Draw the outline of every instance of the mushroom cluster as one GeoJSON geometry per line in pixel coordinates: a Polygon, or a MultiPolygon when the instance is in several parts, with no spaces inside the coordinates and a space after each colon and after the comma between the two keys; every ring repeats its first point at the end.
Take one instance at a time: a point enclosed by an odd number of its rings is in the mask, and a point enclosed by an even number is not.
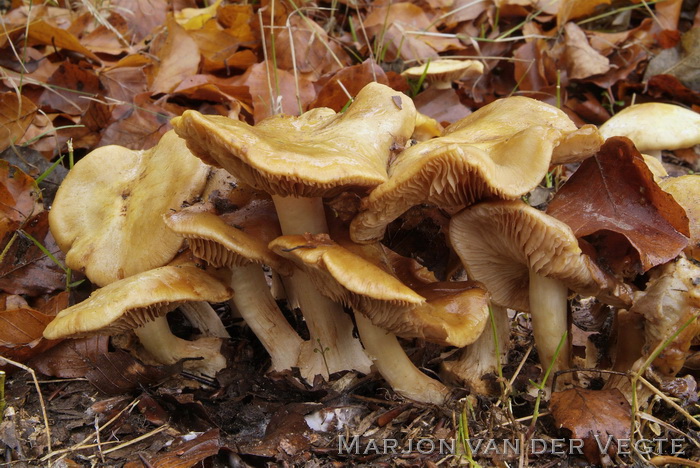
{"type": "MultiPolygon", "coordinates": [[[[298,116],[276,115],[252,126],[243,121],[189,111],[172,120],[173,128],[155,148],[140,153],[113,146],[96,150],[79,162],[61,187],[51,214],[51,228],[71,267],[82,271],[100,288],[86,301],[62,311],[45,333],[52,338],[122,331],[133,327],[147,350],[161,363],[200,356],[199,371],[210,375],[222,367],[221,360],[199,351],[159,352],[170,338],[164,314],[181,304],[218,302],[229,301],[268,351],[274,372],[296,368],[307,382],[341,371],[369,372],[372,364],[398,394],[419,401],[440,404],[448,398],[449,387],[415,367],[397,338],[414,339],[464,349],[455,361],[443,362],[443,376],[474,391],[490,392],[482,377],[493,372],[507,353],[510,329],[506,309],[529,313],[541,366],[563,371],[572,365],[568,345],[555,352],[568,329],[567,305],[570,291],[598,299],[610,305],[634,310],[632,288],[605,270],[583,251],[569,226],[520,200],[540,183],[552,165],[577,162],[595,154],[605,140],[594,125],[576,126],[562,110],[533,99],[518,96],[497,100],[444,129],[418,113],[408,95],[373,82],[362,89],[343,113],[320,107],[298,116]],[[382,243],[387,226],[416,205],[436,204],[451,215],[448,239],[468,277],[468,282],[439,278],[414,259],[399,255],[382,243]],[[324,198],[351,193],[358,199],[345,223],[324,205],[324,198]],[[274,299],[280,288],[290,310],[301,310],[310,339],[302,340],[274,299]],[[206,271],[187,260],[167,265],[185,245],[206,271]],[[186,283],[189,293],[174,291],[186,283]],[[501,341],[500,356],[494,342],[501,341]]],[[[697,255],[697,226],[693,232],[695,245],[687,251],[697,255]]],[[[669,182],[668,192],[687,191],[669,182]]]]}

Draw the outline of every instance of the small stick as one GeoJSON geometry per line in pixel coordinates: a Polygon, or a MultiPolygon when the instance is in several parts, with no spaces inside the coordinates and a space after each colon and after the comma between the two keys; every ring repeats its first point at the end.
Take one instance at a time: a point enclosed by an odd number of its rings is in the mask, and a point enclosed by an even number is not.
{"type": "MultiPolygon", "coordinates": [[[[116,451],[134,444],[166,430],[170,428],[170,424],[165,424],[147,433],[118,445],[103,452],[101,452],[100,456],[116,451]]],[[[97,457],[93,455],[88,458],[93,459],[97,457]]]]}
{"type": "MultiPolygon", "coordinates": [[[[6,363],[24,370],[31,375],[37,392],[44,421],[47,437],[47,448],[49,452],[49,456],[52,453],[51,436],[48,418],[41,389],[34,370],[27,366],[4,357],[0,357],[0,364],[6,363]]],[[[51,461],[49,457],[49,466],[51,465],[51,461]]]]}
{"type": "Polygon", "coordinates": [[[652,384],[643,377],[639,376],[638,379],[640,382],[646,386],[654,393],[684,416],[684,417],[697,426],[700,427],[700,422],[692,416],[685,410],[680,406],[674,402],[660,391],[652,384]]]}

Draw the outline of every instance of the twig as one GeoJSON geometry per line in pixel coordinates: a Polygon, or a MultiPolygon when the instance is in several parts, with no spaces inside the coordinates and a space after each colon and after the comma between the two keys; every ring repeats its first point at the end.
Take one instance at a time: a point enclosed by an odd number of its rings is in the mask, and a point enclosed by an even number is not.
{"type": "MultiPolygon", "coordinates": [[[[38,396],[46,431],[47,439],[47,448],[50,455],[52,451],[51,439],[51,435],[47,413],[40,387],[35,371],[31,368],[22,364],[9,359],[5,357],[0,357],[0,363],[6,363],[24,370],[29,373],[32,377],[38,396]]],[[[51,465],[51,459],[48,458],[49,465],[51,465]]]]}
{"type": "Polygon", "coordinates": [[[695,468],[700,468],[700,462],[698,462],[673,456],[655,456],[649,460],[649,463],[655,466],[663,466],[669,464],[677,464],[681,466],[685,466],[695,468]]]}
{"type": "Polygon", "coordinates": [[[637,377],[640,382],[646,386],[654,393],[684,416],[684,417],[697,426],[700,427],[700,422],[691,415],[684,409],[665,395],[660,391],[651,383],[641,376],[637,377]]]}
{"type": "MultiPolygon", "coordinates": [[[[100,456],[116,451],[134,444],[166,430],[170,428],[170,424],[165,424],[147,433],[135,438],[125,442],[108,450],[101,452],[100,456]]],[[[90,459],[94,459],[98,456],[93,455],[88,458],[90,459]]]]}

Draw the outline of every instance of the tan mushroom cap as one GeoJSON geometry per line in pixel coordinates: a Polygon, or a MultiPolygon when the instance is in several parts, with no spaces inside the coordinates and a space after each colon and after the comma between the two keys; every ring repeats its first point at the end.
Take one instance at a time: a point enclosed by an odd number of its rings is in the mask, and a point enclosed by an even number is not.
{"type": "Polygon", "coordinates": [[[530,269],[542,276],[558,280],[577,293],[599,297],[604,302],[617,306],[629,306],[632,294],[629,288],[601,270],[590,257],[582,252],[572,231],[566,224],[520,201],[490,201],[471,206],[454,216],[450,223],[450,242],[461,260],[470,277],[485,284],[496,304],[525,312],[529,311],[529,295],[528,290],[530,269]]]}
{"type": "Polygon", "coordinates": [[[275,195],[312,197],[330,195],[349,187],[363,190],[373,187],[387,180],[386,165],[392,151],[403,146],[411,136],[415,124],[416,112],[412,101],[404,94],[377,83],[370,83],[362,89],[345,113],[338,114],[327,108],[312,109],[298,117],[278,115],[264,120],[255,126],[220,116],[205,116],[194,111],[186,111],[182,116],[173,120],[173,124],[179,135],[186,139],[191,150],[206,162],[222,167],[251,186],[275,195]]]}
{"type": "Polygon", "coordinates": [[[632,105],[617,113],[600,127],[600,132],[606,139],[615,136],[624,136],[632,140],[640,152],[662,150],[671,150],[691,147],[700,143],[700,114],[677,105],[653,102],[632,105]]]}
{"type": "Polygon", "coordinates": [[[66,254],[66,264],[73,269],[83,271],[93,283],[103,286],[115,281],[165,264],[174,257],[183,242],[182,238],[169,230],[162,221],[162,215],[173,209],[179,209],[184,202],[190,202],[200,194],[206,182],[208,167],[190,153],[183,141],[173,131],[165,133],[158,145],[148,150],[137,151],[114,145],[103,147],[93,151],[76,164],[64,180],[57,193],[49,217],[51,231],[59,246],[66,254]]]}
{"type": "Polygon", "coordinates": [[[689,244],[685,251],[689,256],[700,261],[700,175],[684,175],[684,176],[668,178],[663,180],[659,184],[664,191],[671,194],[678,203],[684,208],[689,219],[689,229],[690,231],[689,244]]]}
{"type": "Polygon", "coordinates": [[[47,339],[74,338],[102,334],[116,334],[138,327],[177,308],[180,303],[195,301],[222,302],[231,298],[232,290],[213,277],[194,265],[179,265],[162,267],[133,275],[110,284],[93,292],[87,300],[61,311],[45,329],[44,335],[47,339]]]}
{"type": "Polygon", "coordinates": [[[483,74],[484,67],[482,62],[474,60],[440,59],[434,60],[429,63],[409,68],[401,74],[414,79],[419,78],[425,74],[425,80],[429,83],[434,84],[439,88],[445,89],[451,86],[451,82],[461,79],[478,76],[483,74]]]}
{"type": "Polygon", "coordinates": [[[513,97],[499,100],[484,107],[448,127],[440,137],[422,142],[402,151],[389,168],[389,180],[373,190],[362,204],[362,210],[353,220],[350,230],[354,242],[370,242],[381,238],[387,225],[412,206],[427,202],[446,208],[451,208],[469,205],[487,197],[517,199],[535,188],[546,174],[558,145],[564,144],[570,153],[576,152],[577,158],[590,156],[599,149],[602,140],[593,125],[577,130],[574,123],[559,109],[536,100],[523,97],[513,97]]]}
{"type": "Polygon", "coordinates": [[[369,317],[374,324],[405,338],[419,338],[444,345],[463,346],[476,340],[484,328],[488,317],[488,293],[476,283],[433,283],[420,286],[420,294],[407,286],[379,266],[377,262],[356,254],[334,242],[324,235],[312,236],[283,236],[270,243],[270,249],[288,258],[309,275],[321,292],[335,301],[349,306],[369,317]]]}

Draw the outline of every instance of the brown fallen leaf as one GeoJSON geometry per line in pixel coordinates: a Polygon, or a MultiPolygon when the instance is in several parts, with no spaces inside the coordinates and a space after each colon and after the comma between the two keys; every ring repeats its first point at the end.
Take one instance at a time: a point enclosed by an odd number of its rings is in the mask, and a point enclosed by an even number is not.
{"type": "MultiPolygon", "coordinates": [[[[167,453],[149,457],[147,461],[150,467],[157,468],[188,468],[201,463],[208,458],[217,455],[221,446],[218,429],[212,429],[191,440],[183,439],[177,442],[169,449],[167,453]]],[[[141,462],[128,462],[123,468],[142,468],[145,464],[141,462]]]]}
{"type": "Polygon", "coordinates": [[[81,43],[74,35],[67,31],[51,25],[42,20],[39,20],[28,23],[28,38],[32,44],[41,44],[56,48],[61,48],[77,52],[89,58],[98,64],[102,61],[92,52],[84,46],[81,43]]]}
{"type": "Polygon", "coordinates": [[[439,89],[432,87],[420,93],[414,98],[414,102],[418,111],[442,123],[453,123],[470,114],[471,110],[461,102],[457,93],[454,89],[439,89]]]}
{"type": "Polygon", "coordinates": [[[32,101],[23,95],[18,99],[16,92],[7,92],[0,94],[0,151],[2,151],[19,140],[25,133],[37,112],[37,108],[32,101]]]}
{"type": "Polygon", "coordinates": [[[110,3],[113,10],[119,12],[124,18],[128,27],[128,34],[124,35],[132,43],[137,43],[153,33],[153,30],[165,23],[166,19],[166,15],[169,10],[169,3],[165,0],[115,0],[110,3]]]}
{"type": "MultiPolygon", "coordinates": [[[[14,294],[26,294],[33,296],[49,293],[59,289],[65,288],[65,272],[47,256],[28,238],[18,234],[0,263],[0,290],[14,294]]],[[[48,212],[43,211],[26,222],[22,230],[40,242],[54,257],[63,262],[64,256],[50,232],[48,225],[48,212]]],[[[0,241],[0,245],[6,245],[14,235],[8,232],[5,236],[4,241],[0,241]]]]}
{"type": "Polygon", "coordinates": [[[616,450],[616,441],[623,439],[629,439],[629,431],[631,424],[631,407],[622,393],[618,389],[604,390],[590,390],[578,388],[574,388],[560,392],[553,392],[549,407],[557,426],[570,431],[569,439],[578,439],[583,441],[583,453],[589,462],[595,464],[600,463],[601,453],[606,452],[612,455],[616,450]]]}
{"type": "Polygon", "coordinates": [[[382,84],[388,84],[387,76],[381,67],[369,59],[360,64],[343,68],[332,74],[324,76],[315,83],[320,87],[316,100],[310,104],[310,108],[324,107],[328,107],[338,112],[349,102],[350,98],[356,96],[359,91],[367,84],[375,81],[382,84]]]}
{"type": "Polygon", "coordinates": [[[688,242],[689,228],[688,219],[683,208],[656,184],[641,155],[628,138],[614,137],[607,140],[597,155],[584,161],[579,168],[556,194],[548,206],[547,213],[569,225],[577,237],[584,238],[594,244],[602,261],[618,273],[627,276],[638,274],[674,258],[685,248],[688,242]]]}
{"type": "Polygon", "coordinates": [[[606,73],[610,68],[610,63],[608,59],[591,47],[585,33],[579,26],[572,22],[566,24],[565,29],[565,60],[568,74],[570,79],[582,79],[591,76],[606,73]]]}
{"type": "Polygon", "coordinates": [[[77,378],[84,377],[91,370],[95,368],[94,364],[100,356],[108,352],[109,336],[94,336],[86,338],[64,340],[56,346],[30,360],[29,365],[43,374],[59,378],[77,378]]]}
{"type": "Polygon", "coordinates": [[[117,351],[100,354],[91,363],[91,369],[86,372],[85,376],[99,391],[108,395],[117,395],[129,392],[141,386],[147,386],[156,384],[182,371],[182,363],[165,366],[152,366],[143,364],[124,351],[118,349],[117,351]]]}
{"type": "MultiPolygon", "coordinates": [[[[25,362],[31,358],[38,355],[56,345],[60,341],[52,341],[43,339],[43,331],[48,323],[55,318],[28,307],[21,307],[15,309],[0,311],[0,355],[18,362],[25,362]]],[[[7,370],[4,366],[0,366],[0,370],[7,370]]]]}
{"type": "MultiPolygon", "coordinates": [[[[18,168],[3,160],[0,163],[0,240],[21,223],[25,222],[32,216],[42,211],[41,195],[35,184],[33,179],[18,168]]],[[[4,248],[9,239],[4,242],[0,243],[0,247],[4,248]]]]}
{"type": "Polygon", "coordinates": [[[98,77],[91,68],[80,66],[65,60],[49,79],[48,83],[50,87],[43,92],[38,103],[44,109],[50,109],[72,115],[79,115],[84,113],[93,101],[84,97],[95,97],[99,90],[100,84],[98,77]]]}
{"type": "Polygon", "coordinates": [[[663,50],[650,61],[646,69],[644,76],[644,82],[656,75],[663,74],[672,75],[676,77],[686,86],[692,89],[699,89],[700,85],[700,28],[695,27],[683,34],[679,45],[673,48],[663,50]]]}
{"type": "Polygon", "coordinates": [[[152,46],[151,51],[159,60],[155,63],[154,78],[149,90],[155,94],[171,92],[183,79],[197,73],[200,60],[200,53],[196,41],[171,16],[166,23],[167,35],[165,41],[158,41],[157,45],[152,46]]]}

